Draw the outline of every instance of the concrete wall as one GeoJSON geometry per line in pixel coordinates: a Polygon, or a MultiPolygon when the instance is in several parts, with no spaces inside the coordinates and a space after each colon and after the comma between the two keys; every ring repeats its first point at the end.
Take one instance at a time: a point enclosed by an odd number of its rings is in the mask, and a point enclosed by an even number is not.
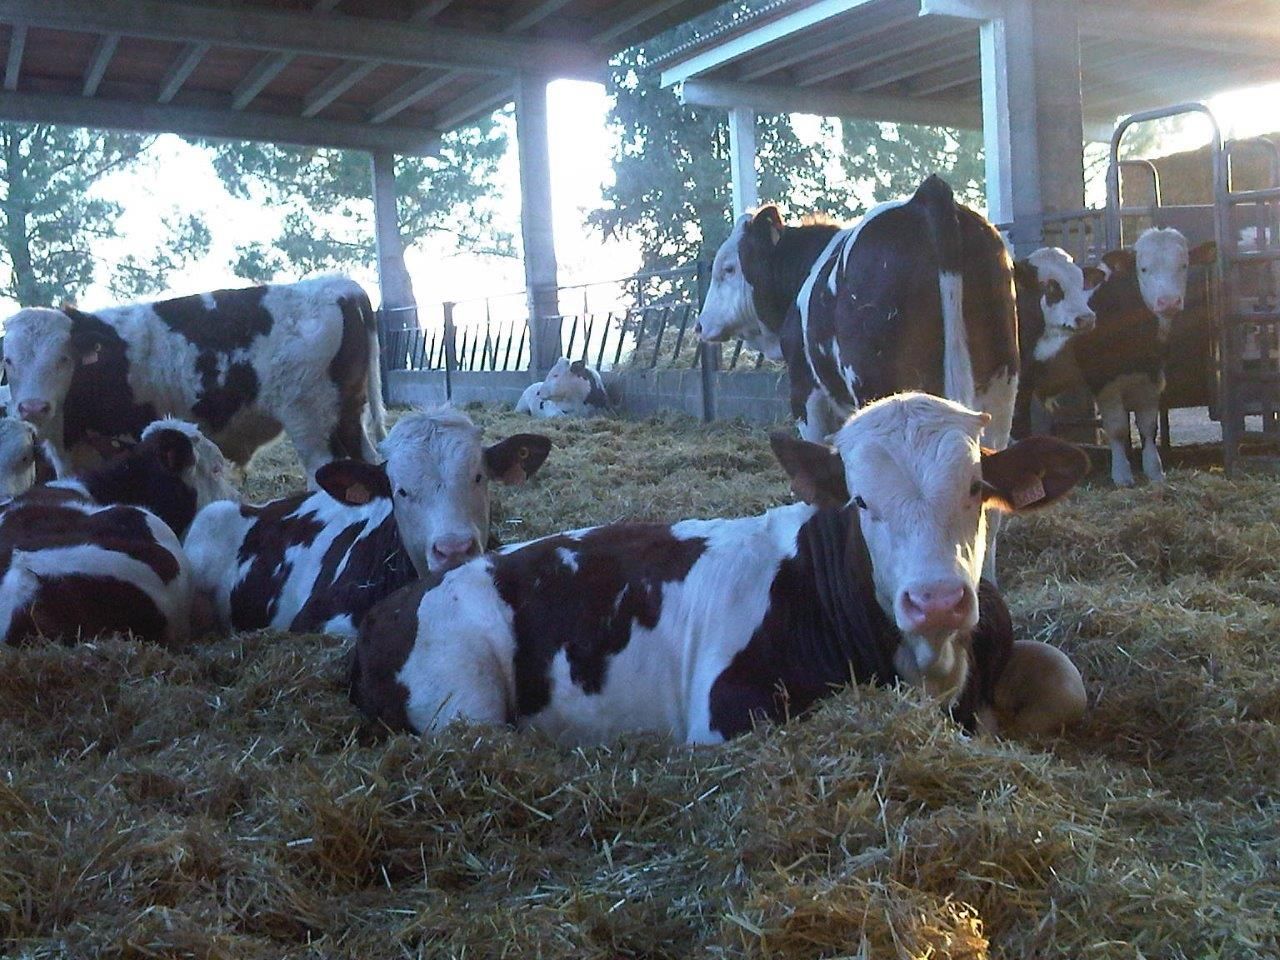
{"type": "MultiPolygon", "coordinates": [[[[607,372],[603,378],[619,412],[627,417],[644,417],[670,410],[701,418],[703,411],[701,375],[697,369],[656,369],[607,372]]],[[[786,374],[764,371],[741,371],[716,373],[717,416],[722,419],[741,418],[753,422],[770,423],[789,418],[788,387],[786,374]]],[[[477,372],[457,372],[453,378],[453,401],[460,404],[477,401],[513,406],[530,381],[528,372],[477,372]]],[[[391,371],[386,374],[389,404],[425,407],[443,403],[446,398],[444,373],[437,371],[391,371]]]]}

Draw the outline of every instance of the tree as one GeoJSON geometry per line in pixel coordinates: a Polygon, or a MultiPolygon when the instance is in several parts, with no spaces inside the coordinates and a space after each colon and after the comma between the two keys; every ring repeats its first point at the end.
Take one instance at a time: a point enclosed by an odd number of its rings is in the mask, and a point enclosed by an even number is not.
{"type": "MultiPolygon", "coordinates": [[[[370,161],[367,153],[277,146],[272,144],[212,142],[215,169],[231,195],[254,200],[283,214],[280,234],[268,241],[254,240],[238,247],[237,275],[260,282],[284,274],[372,265],[376,258],[370,161]]],[[[506,150],[509,116],[501,115],[444,136],[439,157],[399,159],[397,169],[399,227],[407,246],[433,233],[451,235],[458,249],[514,256],[512,236],[496,225],[493,189],[498,164],[506,150]]]]}
{"type": "MultiPolygon", "coordinates": [[[[118,238],[116,224],[122,206],[95,194],[94,188],[106,175],[141,164],[154,138],[133,135],[37,124],[0,123],[0,258],[9,269],[3,293],[25,306],[46,305],[78,296],[108,269],[102,253],[103,242],[118,238]]],[[[189,219],[184,225],[168,224],[180,246],[159,244],[149,257],[132,255],[105,279],[112,290],[132,297],[163,289],[167,276],[208,249],[208,232],[202,223],[189,219]]]]}
{"type": "Polygon", "coordinates": [[[877,198],[884,199],[909,195],[932,172],[949,182],[959,200],[980,207],[985,205],[985,169],[982,137],[981,132],[846,119],[842,123],[843,154],[841,163],[848,177],[855,182],[869,186],[877,198]]]}

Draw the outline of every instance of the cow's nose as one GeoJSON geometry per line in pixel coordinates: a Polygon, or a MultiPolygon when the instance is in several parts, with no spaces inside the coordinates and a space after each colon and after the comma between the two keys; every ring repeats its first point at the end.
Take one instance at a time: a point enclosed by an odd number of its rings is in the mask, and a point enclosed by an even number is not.
{"type": "Polygon", "coordinates": [[[18,405],[19,414],[22,419],[28,421],[41,419],[47,416],[51,409],[51,405],[48,401],[42,400],[23,400],[18,405]]]}
{"type": "Polygon", "coordinates": [[[1164,313],[1180,311],[1183,307],[1183,298],[1179,297],[1165,297],[1157,299],[1156,306],[1159,313],[1164,313]]]}
{"type": "Polygon", "coordinates": [[[433,544],[431,550],[431,566],[437,569],[449,569],[460,565],[481,552],[480,544],[474,537],[462,536],[445,536],[437,539],[433,544]]]}
{"type": "Polygon", "coordinates": [[[1075,323],[1075,327],[1078,332],[1087,332],[1094,328],[1096,321],[1096,315],[1091,312],[1076,316],[1075,323]]]}
{"type": "Polygon", "coordinates": [[[972,592],[963,583],[956,581],[943,581],[934,583],[915,585],[902,594],[901,609],[908,626],[913,630],[930,632],[957,629],[963,626],[972,613],[974,602],[972,592]]]}

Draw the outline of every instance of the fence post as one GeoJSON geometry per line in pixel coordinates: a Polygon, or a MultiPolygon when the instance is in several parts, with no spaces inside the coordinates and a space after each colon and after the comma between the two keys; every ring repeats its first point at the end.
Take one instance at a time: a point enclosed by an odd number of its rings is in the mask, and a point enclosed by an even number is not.
{"type": "Polygon", "coordinates": [[[444,302],[443,307],[443,328],[445,363],[445,375],[446,397],[448,401],[452,402],[452,380],[453,374],[457,367],[456,346],[456,330],[453,318],[454,302],[444,302]]]}
{"type": "MultiPolygon", "coordinates": [[[[716,388],[721,358],[721,348],[720,344],[701,343],[702,359],[700,371],[703,417],[704,422],[710,423],[716,420],[716,388]]],[[[697,262],[696,279],[696,299],[695,310],[699,310],[705,298],[706,290],[710,277],[709,265],[701,259],[697,262]]]]}
{"type": "MultiPolygon", "coordinates": [[[[382,400],[384,406],[390,404],[389,393],[389,372],[392,368],[392,350],[390,324],[387,312],[385,307],[380,306],[375,315],[377,329],[378,333],[380,377],[382,400]]],[[[0,345],[2,345],[2,338],[0,338],[0,345]]]]}

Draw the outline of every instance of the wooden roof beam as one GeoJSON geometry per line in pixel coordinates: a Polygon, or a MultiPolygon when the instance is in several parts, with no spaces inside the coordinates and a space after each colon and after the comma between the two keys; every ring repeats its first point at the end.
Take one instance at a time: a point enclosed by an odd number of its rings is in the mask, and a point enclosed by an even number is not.
{"type": "MultiPolygon", "coordinates": [[[[245,109],[289,64],[293,59],[293,54],[270,54],[260,60],[233,90],[231,109],[238,111],[245,109]]],[[[317,0],[312,7],[313,12],[324,13],[331,12],[340,4],[341,0],[317,0]]]]}
{"type": "Polygon", "coordinates": [[[12,28],[5,69],[3,88],[8,91],[15,91],[18,86],[27,35],[27,27],[20,25],[16,25],[12,28]]]}
{"type": "Polygon", "coordinates": [[[88,97],[95,96],[111,60],[115,53],[121,39],[120,34],[110,33],[102,36],[96,45],[84,77],[82,92],[83,96],[88,97]]]}
{"type": "Polygon", "coordinates": [[[212,46],[206,43],[192,43],[185,45],[166,73],[162,80],[157,99],[158,103],[169,103],[174,98],[212,46]]]}

